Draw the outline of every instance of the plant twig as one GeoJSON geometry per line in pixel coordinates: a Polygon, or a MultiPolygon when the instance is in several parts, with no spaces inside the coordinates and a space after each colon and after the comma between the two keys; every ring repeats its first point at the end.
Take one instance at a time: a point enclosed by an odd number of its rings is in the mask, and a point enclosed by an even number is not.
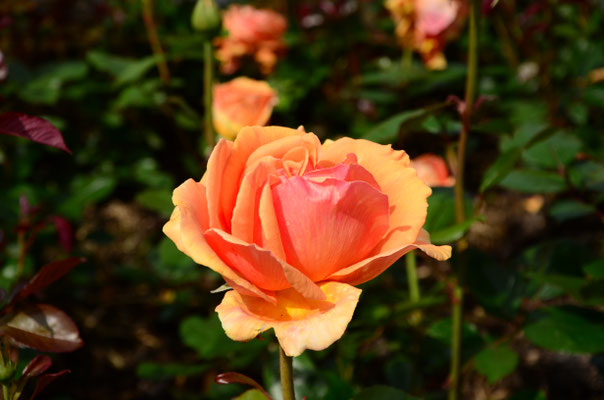
{"type": "Polygon", "coordinates": [[[167,84],[170,79],[170,73],[166,62],[166,58],[158,35],[153,10],[153,0],[142,0],[143,9],[142,10],[142,14],[146,30],[147,38],[153,53],[156,59],[157,66],[160,76],[160,78],[163,84],[167,84]]]}
{"type": "Polygon", "coordinates": [[[212,116],[213,90],[213,72],[214,59],[212,42],[209,39],[204,42],[204,133],[206,144],[206,148],[210,151],[216,145],[212,116]]]}

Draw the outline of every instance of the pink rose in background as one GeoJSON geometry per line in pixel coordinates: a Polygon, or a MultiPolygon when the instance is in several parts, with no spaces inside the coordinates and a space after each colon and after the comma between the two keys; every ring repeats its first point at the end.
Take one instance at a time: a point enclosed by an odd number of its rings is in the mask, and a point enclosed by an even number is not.
{"type": "Polygon", "coordinates": [[[232,73],[239,67],[240,59],[246,55],[252,55],[259,64],[263,73],[267,74],[272,71],[277,60],[277,55],[284,49],[283,36],[287,28],[287,21],[282,15],[272,10],[258,9],[248,5],[244,6],[233,5],[224,12],[223,19],[223,26],[228,33],[227,37],[217,39],[216,43],[218,48],[217,57],[221,62],[223,72],[232,73]]]}
{"type": "Polygon", "coordinates": [[[402,46],[416,50],[420,53],[427,67],[433,69],[444,69],[447,63],[443,53],[445,43],[457,36],[467,14],[467,5],[465,0],[386,0],[386,7],[390,12],[396,24],[396,34],[402,46]]]}
{"type": "Polygon", "coordinates": [[[416,158],[411,160],[411,166],[416,169],[418,177],[427,185],[431,187],[452,187],[455,183],[455,178],[450,175],[449,170],[445,161],[443,158],[436,155],[427,153],[419,156],[416,158]]]}

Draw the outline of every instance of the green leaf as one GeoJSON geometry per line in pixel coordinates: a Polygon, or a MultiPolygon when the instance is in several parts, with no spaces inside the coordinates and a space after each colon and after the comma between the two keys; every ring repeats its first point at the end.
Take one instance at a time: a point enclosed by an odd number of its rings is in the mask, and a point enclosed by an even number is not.
{"type": "Polygon", "coordinates": [[[152,79],[127,87],[121,91],[113,105],[117,111],[128,107],[149,108],[154,107],[164,103],[167,97],[165,93],[161,89],[161,84],[158,80],[152,79]]]}
{"type": "Polygon", "coordinates": [[[557,193],[566,190],[566,184],[563,177],[555,173],[540,170],[518,169],[508,174],[500,183],[501,186],[511,190],[527,193],[557,193]]]}
{"type": "Polygon", "coordinates": [[[430,234],[430,238],[432,243],[437,244],[447,244],[452,243],[458,240],[468,231],[472,224],[478,220],[483,220],[483,217],[475,217],[470,219],[469,219],[460,224],[458,224],[442,229],[430,234]]]}
{"type": "Polygon", "coordinates": [[[492,347],[488,347],[475,356],[475,367],[480,373],[486,376],[490,384],[492,384],[500,380],[514,371],[518,365],[519,357],[517,353],[508,346],[504,345],[505,346],[492,347]]]}
{"type": "Polygon", "coordinates": [[[397,137],[402,125],[413,123],[421,123],[428,117],[437,111],[450,105],[447,103],[442,103],[421,109],[405,111],[398,114],[380,123],[364,135],[363,138],[372,141],[380,143],[392,143],[397,137]]]}
{"type": "Polygon", "coordinates": [[[543,318],[526,326],[524,331],[526,336],[530,341],[539,346],[554,351],[561,351],[573,353],[594,353],[604,351],[604,321],[594,322],[575,312],[559,308],[551,308],[546,311],[547,315],[543,318]]]}
{"type": "Polygon", "coordinates": [[[604,259],[598,259],[584,266],[583,267],[583,271],[588,275],[594,279],[604,279],[604,259]]]}
{"type": "Polygon", "coordinates": [[[553,204],[549,211],[551,216],[556,220],[560,222],[568,220],[585,216],[596,212],[596,208],[592,205],[575,200],[561,200],[553,204]]]}
{"type": "Polygon", "coordinates": [[[152,68],[156,65],[155,57],[148,57],[143,59],[132,62],[117,75],[116,84],[121,85],[139,80],[152,68]]]}
{"type": "Polygon", "coordinates": [[[489,167],[485,173],[479,190],[482,192],[497,184],[512,170],[522,153],[521,148],[513,148],[500,155],[496,161],[489,167]]]}
{"type": "Polygon", "coordinates": [[[400,390],[393,387],[379,385],[364,389],[352,398],[352,400],[390,400],[394,399],[401,400],[418,400],[418,398],[409,395],[403,391],[400,390]]]}
{"type": "Polygon", "coordinates": [[[166,379],[176,377],[183,377],[201,374],[210,368],[206,365],[189,365],[174,363],[165,363],[143,362],[137,366],[136,373],[141,379],[154,380],[166,379]]]}
{"type": "Polygon", "coordinates": [[[137,203],[144,207],[157,212],[162,216],[169,217],[174,209],[171,198],[172,196],[172,191],[167,189],[149,189],[137,194],[135,199],[137,203]]]}
{"type": "Polygon", "coordinates": [[[51,105],[56,103],[60,96],[62,86],[66,82],[77,80],[84,78],[88,72],[88,68],[86,64],[80,61],[65,61],[65,62],[50,64],[39,69],[35,77],[26,83],[19,91],[19,96],[25,101],[36,104],[46,104],[51,105]]]}
{"type": "Polygon", "coordinates": [[[118,182],[114,176],[92,176],[88,177],[79,177],[72,182],[71,195],[63,202],[59,208],[59,213],[71,218],[75,218],[79,217],[85,206],[99,202],[109,196],[113,191],[118,182]]]}
{"type": "Polygon", "coordinates": [[[245,392],[239,396],[233,399],[234,400],[266,400],[268,399],[260,390],[256,389],[252,389],[245,392]]]}
{"type": "Polygon", "coordinates": [[[86,56],[88,62],[100,71],[108,73],[115,77],[117,85],[121,85],[141,79],[156,63],[154,56],[147,57],[140,59],[127,58],[109,54],[101,51],[97,51],[93,50],[88,52],[86,56]]]}
{"type": "Polygon", "coordinates": [[[582,146],[581,142],[577,137],[564,132],[558,132],[553,135],[528,148],[523,154],[523,159],[528,163],[545,168],[555,168],[561,164],[566,165],[572,161],[580,150],[582,146]]]}

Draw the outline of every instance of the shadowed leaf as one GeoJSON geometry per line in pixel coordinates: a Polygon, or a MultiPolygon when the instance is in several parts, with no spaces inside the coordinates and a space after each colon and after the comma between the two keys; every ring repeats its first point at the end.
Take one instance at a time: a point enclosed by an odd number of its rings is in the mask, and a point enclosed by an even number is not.
{"type": "Polygon", "coordinates": [[[233,372],[227,372],[219,374],[215,378],[215,382],[219,384],[228,384],[237,383],[246,385],[251,386],[263,393],[269,400],[272,399],[269,395],[258,382],[247,376],[239,373],[233,372]]]}
{"type": "Polygon", "coordinates": [[[43,144],[60,149],[70,154],[71,152],[67,147],[60,132],[49,122],[41,118],[17,112],[7,112],[0,115],[0,134],[6,134],[25,138],[35,142],[43,144]]]}
{"type": "Polygon", "coordinates": [[[38,355],[28,363],[26,367],[23,369],[22,376],[27,377],[34,377],[39,375],[45,372],[52,364],[51,358],[45,355],[38,355]]]}
{"type": "Polygon", "coordinates": [[[63,370],[56,373],[43,375],[38,380],[36,386],[32,395],[29,400],[35,399],[45,388],[49,384],[56,379],[66,374],[72,372],[69,370],[63,370]]]}
{"type": "Polygon", "coordinates": [[[85,260],[86,259],[74,257],[68,259],[51,263],[43,266],[37,274],[17,293],[12,301],[14,303],[27,297],[45,288],[60,278],[67,273],[73,268],[85,260]]]}
{"type": "Polygon", "coordinates": [[[40,304],[23,309],[8,317],[6,323],[0,328],[0,332],[8,336],[18,345],[24,347],[28,347],[39,351],[52,352],[68,352],[76,350],[83,345],[78,329],[74,322],[62,311],[52,306],[45,304],[40,304]]]}

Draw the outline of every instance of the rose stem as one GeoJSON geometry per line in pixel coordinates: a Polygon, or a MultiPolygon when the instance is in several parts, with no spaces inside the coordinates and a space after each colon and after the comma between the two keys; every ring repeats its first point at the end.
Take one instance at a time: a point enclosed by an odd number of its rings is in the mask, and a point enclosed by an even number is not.
{"type": "Polygon", "coordinates": [[[295,396],[293,384],[293,377],[292,364],[293,358],[286,355],[283,349],[279,345],[280,359],[280,372],[281,382],[282,388],[283,400],[295,400],[295,396]]]}
{"type": "MultiPolygon", "coordinates": [[[[470,0],[469,24],[468,70],[466,79],[465,98],[465,109],[462,115],[462,128],[458,145],[456,180],[454,191],[455,199],[455,211],[457,224],[465,221],[464,189],[464,170],[467,144],[476,86],[477,70],[477,52],[478,38],[477,23],[478,13],[477,0],[470,0]]],[[[465,258],[463,253],[467,246],[467,241],[463,238],[458,242],[457,251],[459,256],[458,260],[457,277],[453,282],[452,293],[452,327],[451,348],[450,383],[448,395],[448,400],[457,400],[459,393],[459,379],[461,356],[461,345],[463,309],[463,290],[459,280],[463,277],[465,258]]]]}
{"type": "MultiPolygon", "coordinates": [[[[405,255],[407,277],[409,294],[410,302],[415,303],[420,300],[420,291],[418,279],[417,270],[416,255],[414,251],[410,251],[405,255]]],[[[410,316],[410,322],[415,325],[420,322],[421,318],[421,311],[415,309],[410,316]]]]}
{"type": "Polygon", "coordinates": [[[156,60],[157,66],[160,76],[160,78],[163,84],[167,84],[170,79],[170,74],[165,57],[157,32],[153,11],[153,0],[142,0],[143,7],[142,14],[146,30],[147,38],[156,60]]]}
{"type": "Polygon", "coordinates": [[[206,143],[206,148],[210,151],[215,145],[215,137],[213,129],[212,112],[213,81],[213,65],[214,61],[213,56],[213,48],[211,39],[206,39],[204,42],[204,115],[204,132],[206,143]]]}

